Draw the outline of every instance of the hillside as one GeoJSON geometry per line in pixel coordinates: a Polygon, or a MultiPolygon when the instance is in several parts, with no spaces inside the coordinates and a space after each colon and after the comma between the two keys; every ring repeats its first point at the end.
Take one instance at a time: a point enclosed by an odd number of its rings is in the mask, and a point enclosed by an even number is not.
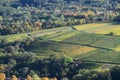
{"type": "Polygon", "coordinates": [[[0,0],[0,80],[10,79],[11,80],[68,80],[120,80],[120,0],[0,0]]]}
{"type": "Polygon", "coordinates": [[[97,34],[93,32],[90,31],[92,30],[96,30],[98,28],[102,29],[106,29],[106,27],[110,27],[111,28],[110,30],[109,28],[110,32],[114,32],[114,30],[112,31],[112,28],[117,30],[116,26],[119,28],[119,25],[112,25],[114,24],[106,23],[101,24],[97,22],[95,26],[90,26],[94,24],[88,24],[79,26],[75,26],[76,29],[78,29],[78,30],[74,30],[62,32],[57,33],[43,36],[39,38],[36,42],[34,42],[29,46],[27,48],[28,51],[31,51],[38,54],[39,52],[41,56],[42,55],[48,55],[46,56],[53,54],[57,55],[57,57],[59,57],[65,55],[70,56],[74,58],[80,59],[84,61],[89,61],[104,62],[115,63],[119,63],[119,51],[120,37],[115,35],[106,35],[107,34],[107,30],[105,35],[102,34],[97,34]],[[81,31],[78,31],[79,29],[81,31]],[[114,26],[115,26],[115,28],[113,27],[114,26]],[[108,57],[109,55],[109,59],[108,57]]]}

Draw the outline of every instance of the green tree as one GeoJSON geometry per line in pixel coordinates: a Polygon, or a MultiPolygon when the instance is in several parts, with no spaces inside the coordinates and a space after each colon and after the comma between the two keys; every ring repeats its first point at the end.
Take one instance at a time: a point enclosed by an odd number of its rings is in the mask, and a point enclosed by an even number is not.
{"type": "Polygon", "coordinates": [[[68,64],[72,62],[73,62],[73,58],[65,56],[62,58],[62,63],[64,64],[68,64]]]}
{"type": "Polygon", "coordinates": [[[40,80],[39,76],[37,74],[33,74],[35,75],[32,75],[32,79],[35,80],[40,80]]]}
{"type": "Polygon", "coordinates": [[[116,80],[120,79],[120,67],[118,66],[117,66],[111,69],[111,76],[112,80],[116,80]]]}

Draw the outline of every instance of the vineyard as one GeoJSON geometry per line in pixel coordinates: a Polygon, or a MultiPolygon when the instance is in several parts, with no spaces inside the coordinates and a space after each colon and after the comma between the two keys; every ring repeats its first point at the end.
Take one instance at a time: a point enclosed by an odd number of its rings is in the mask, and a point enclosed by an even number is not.
{"type": "Polygon", "coordinates": [[[85,61],[92,61],[109,62],[119,62],[119,56],[120,56],[118,51],[117,48],[119,47],[120,41],[120,37],[117,37],[104,35],[89,33],[75,32],[73,31],[74,32],[69,31],[71,32],[68,32],[70,36],[71,33],[71,37],[67,36],[67,34],[63,35],[58,33],[59,35],[57,40],[57,36],[54,37],[53,35],[48,36],[44,37],[47,39],[43,40],[40,40],[37,42],[31,44],[27,49],[29,51],[31,51],[37,53],[44,53],[44,55],[48,55],[46,56],[53,54],[57,55],[59,57],[63,56],[64,55],[65,55],[77,58],[77,59],[81,59],[85,61]],[[63,38],[64,36],[64,40],[63,38]],[[74,36],[73,34],[74,33],[74,36]],[[50,37],[51,36],[53,37],[50,37]],[[108,57],[110,58],[107,58],[108,57]]]}
{"type": "Polygon", "coordinates": [[[90,23],[92,24],[87,24],[76,26],[73,27],[75,28],[67,27],[54,28],[50,29],[42,30],[36,32],[19,34],[14,35],[10,35],[2,37],[0,35],[0,39],[6,39],[10,42],[11,42],[24,39],[27,37],[39,37],[39,39],[37,41],[33,42],[27,47],[26,48],[27,51],[35,53],[38,55],[45,57],[52,55],[56,55],[57,57],[61,57],[64,55],[70,56],[74,58],[86,61],[91,61],[104,62],[119,63],[120,59],[119,60],[120,54],[119,55],[120,47],[120,37],[115,35],[119,35],[120,28],[119,27],[120,25],[108,23],[90,23]],[[109,33],[109,32],[113,32],[113,35],[105,35],[109,33]]]}
{"type": "Polygon", "coordinates": [[[29,51],[31,51],[37,53],[41,53],[42,56],[44,52],[44,56],[54,54],[60,57],[64,55],[70,56],[75,58],[78,59],[86,61],[91,61],[104,62],[119,63],[120,59],[119,60],[120,54],[119,55],[120,43],[120,37],[116,36],[104,35],[102,35],[111,32],[117,31],[115,32],[118,33],[119,31],[119,25],[116,25],[108,23],[101,23],[103,24],[97,23],[93,23],[91,24],[87,24],[79,26],[75,26],[76,31],[75,29],[71,30],[58,32],[54,34],[50,34],[42,36],[42,40],[40,40],[36,42],[31,44],[27,49],[29,51]],[[94,31],[99,29],[100,32],[101,30],[101,33],[97,32],[94,31]],[[103,33],[102,33],[102,31],[105,32],[107,33],[103,33]]]}
{"type": "Polygon", "coordinates": [[[90,52],[85,54],[86,55],[83,54],[79,56],[74,56],[75,58],[85,61],[99,62],[106,63],[114,63],[114,64],[118,63],[116,64],[120,63],[120,52],[112,51],[100,49],[96,49],[96,50],[90,52]]]}
{"type": "Polygon", "coordinates": [[[67,27],[59,27],[61,28],[56,28],[44,30],[40,30],[36,32],[26,33],[16,34],[4,36],[0,36],[0,41],[1,39],[5,39],[9,42],[12,42],[20,40],[20,41],[26,38],[31,36],[34,37],[38,37],[45,36],[58,33],[64,32],[71,31],[71,28],[67,27]]]}
{"type": "Polygon", "coordinates": [[[44,52],[45,57],[46,56],[48,56],[52,54],[59,56],[57,57],[62,57],[64,55],[71,56],[71,57],[75,55],[79,55],[85,53],[95,50],[95,48],[90,47],[86,46],[78,45],[69,44],[60,42],[56,42],[44,41],[38,41],[36,42],[31,44],[27,49],[28,50],[32,52],[39,53],[41,53],[42,56],[44,52]]]}
{"type": "Polygon", "coordinates": [[[15,41],[22,40],[27,37],[28,37],[26,33],[21,33],[23,34],[17,34],[4,36],[0,36],[0,40],[3,39],[9,42],[14,42],[15,41]]]}

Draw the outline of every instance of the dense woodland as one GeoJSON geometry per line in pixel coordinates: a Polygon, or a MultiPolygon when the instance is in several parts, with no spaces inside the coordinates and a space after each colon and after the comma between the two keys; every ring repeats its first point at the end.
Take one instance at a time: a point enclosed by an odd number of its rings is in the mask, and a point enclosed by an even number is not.
{"type": "Polygon", "coordinates": [[[71,27],[74,25],[80,25],[89,23],[100,22],[120,22],[120,1],[118,0],[1,0],[0,3],[0,36],[13,34],[24,33],[28,33],[29,37],[21,41],[8,42],[6,39],[0,39],[0,73],[5,73],[8,78],[13,75],[19,76],[17,77],[20,78],[26,78],[28,74],[29,75],[34,79],[32,80],[38,80],[38,77],[42,78],[43,77],[56,78],[59,80],[115,80],[120,79],[120,67],[116,67],[108,69],[108,68],[103,69],[101,68],[99,69],[100,65],[95,63],[83,62],[81,60],[77,60],[67,56],[63,55],[63,58],[55,56],[57,55],[52,55],[48,57],[45,57],[35,53],[27,51],[27,47],[32,43],[39,40],[41,38],[35,38],[30,35],[29,32],[32,32],[45,29],[52,28],[68,26],[71,27]]]}
{"type": "Polygon", "coordinates": [[[81,24],[83,24],[95,22],[103,22],[118,21],[120,20],[119,17],[119,10],[120,8],[119,1],[115,0],[104,0],[106,1],[100,0],[61,0],[36,0],[12,0],[6,1],[8,0],[2,0],[0,3],[0,34],[2,35],[6,35],[18,33],[29,32],[35,31],[47,28],[52,28],[56,27],[69,26],[81,24]]]}

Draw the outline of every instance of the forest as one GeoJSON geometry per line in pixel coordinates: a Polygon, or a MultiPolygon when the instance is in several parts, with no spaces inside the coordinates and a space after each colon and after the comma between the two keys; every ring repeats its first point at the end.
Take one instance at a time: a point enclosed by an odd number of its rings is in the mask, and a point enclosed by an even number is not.
{"type": "Polygon", "coordinates": [[[71,26],[75,25],[91,23],[96,22],[108,22],[115,21],[119,22],[120,21],[119,17],[119,10],[120,8],[119,1],[108,0],[102,1],[104,0],[97,0],[99,1],[93,0],[75,0],[77,1],[71,0],[36,0],[12,0],[6,1],[8,0],[2,0],[0,3],[0,34],[3,35],[7,35],[20,33],[37,31],[42,29],[58,27],[67,26],[71,26]]]}

